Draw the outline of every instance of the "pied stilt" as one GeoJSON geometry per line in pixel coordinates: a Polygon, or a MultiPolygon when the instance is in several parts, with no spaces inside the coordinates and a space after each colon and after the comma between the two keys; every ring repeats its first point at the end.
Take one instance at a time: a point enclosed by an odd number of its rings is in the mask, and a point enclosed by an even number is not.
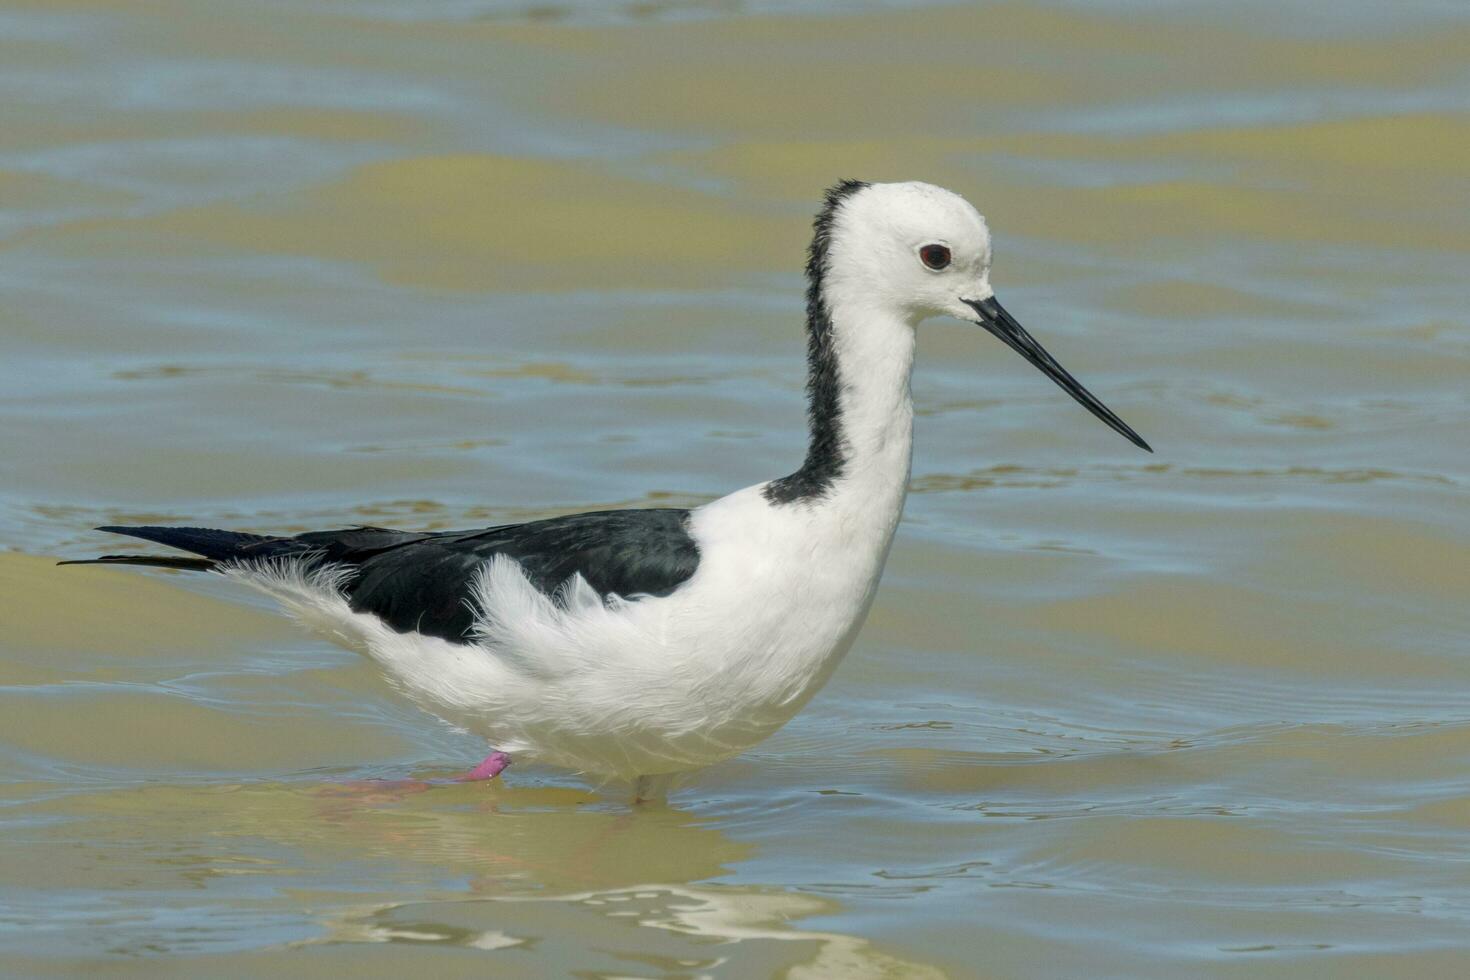
{"type": "Polygon", "coordinates": [[[1147,444],[1063,369],[996,300],[990,283],[991,247],[985,219],[960,196],[925,183],[871,184],[849,180],[831,188],[816,219],[807,268],[810,445],[803,466],[787,476],[746,488],[699,508],[602,511],[460,532],[415,532],[366,527],[278,536],[186,527],[102,527],[192,553],[195,557],[115,555],[92,561],[219,572],[274,596],[297,618],[374,660],[398,689],[430,712],[485,738],[496,750],[466,778],[494,778],[514,756],[635,784],[636,799],[663,794],[671,777],[734,756],[778,730],[820,689],[852,643],[870,607],[904,502],[910,470],[912,421],[910,379],[918,322],[941,314],[980,325],[1035,365],[1102,421],[1147,451],[1147,444]]]}

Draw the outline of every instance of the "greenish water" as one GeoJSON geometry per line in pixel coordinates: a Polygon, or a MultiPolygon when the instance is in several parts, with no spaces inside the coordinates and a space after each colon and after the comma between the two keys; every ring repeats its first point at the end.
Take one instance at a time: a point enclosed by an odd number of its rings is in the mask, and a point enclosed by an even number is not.
{"type": "Polygon", "coordinates": [[[0,971],[7,974],[790,977],[1458,976],[1470,968],[1470,411],[1465,273],[1470,227],[1470,16],[1460,4],[1011,3],[1007,4],[160,1],[0,5],[0,678],[0,971]],[[692,779],[664,810],[637,812],[562,773],[519,766],[498,786],[426,785],[477,760],[482,747],[403,703],[357,658],[306,635],[223,583],[169,574],[53,566],[113,545],[87,529],[103,522],[181,522],[275,531],[363,522],[437,529],[644,502],[693,504],[789,470],[802,453],[801,254],[820,189],[842,177],[934,180],[975,200],[996,232],[996,286],[1010,310],[1159,451],[1140,455],[982,332],[935,321],[921,335],[914,490],[871,622],[833,682],[793,724],[753,752],[692,779]]]}

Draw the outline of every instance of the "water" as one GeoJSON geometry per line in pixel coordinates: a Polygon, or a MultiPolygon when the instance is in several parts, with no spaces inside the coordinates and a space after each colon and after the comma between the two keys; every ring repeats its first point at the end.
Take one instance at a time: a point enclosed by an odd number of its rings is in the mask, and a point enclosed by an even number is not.
{"type": "Polygon", "coordinates": [[[0,600],[0,972],[224,975],[767,976],[1451,976],[1470,964],[1470,551],[1465,264],[1470,245],[1470,20],[1461,4],[1050,3],[970,6],[885,3],[160,2],[7,4],[0,12],[0,600]],[[668,810],[636,813],[567,775],[521,765],[500,786],[425,786],[478,760],[482,747],[405,705],[359,659],[300,633],[253,599],[208,578],[51,565],[119,545],[87,530],[100,522],[182,522],[281,531],[363,522],[439,529],[626,504],[693,504],[790,469],[801,455],[801,252],[820,189],[841,177],[935,180],[977,201],[996,231],[998,294],[1020,320],[1159,451],[1139,454],[982,331],[934,321],[921,336],[914,491],[870,625],[830,686],[783,733],[677,791],[668,810]]]}

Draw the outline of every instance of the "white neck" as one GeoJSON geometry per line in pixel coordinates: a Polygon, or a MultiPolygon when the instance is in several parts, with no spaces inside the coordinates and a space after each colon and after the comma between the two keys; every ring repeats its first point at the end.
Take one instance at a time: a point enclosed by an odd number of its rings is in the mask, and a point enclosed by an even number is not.
{"type": "Polygon", "coordinates": [[[902,509],[911,468],[913,417],[910,380],[915,349],[915,329],[904,318],[866,306],[855,297],[833,297],[828,299],[839,378],[839,422],[844,460],[827,501],[843,510],[868,514],[891,535],[902,509]]]}

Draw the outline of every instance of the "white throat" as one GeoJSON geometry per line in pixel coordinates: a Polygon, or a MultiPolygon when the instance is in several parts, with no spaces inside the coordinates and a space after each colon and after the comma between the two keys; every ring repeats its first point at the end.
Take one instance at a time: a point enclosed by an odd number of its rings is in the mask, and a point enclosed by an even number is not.
{"type": "Polygon", "coordinates": [[[828,297],[840,387],[838,397],[840,430],[844,460],[831,489],[831,501],[844,509],[859,508],[869,511],[892,531],[903,505],[911,468],[913,421],[911,378],[916,340],[915,327],[903,317],[869,305],[852,294],[828,297]]]}

